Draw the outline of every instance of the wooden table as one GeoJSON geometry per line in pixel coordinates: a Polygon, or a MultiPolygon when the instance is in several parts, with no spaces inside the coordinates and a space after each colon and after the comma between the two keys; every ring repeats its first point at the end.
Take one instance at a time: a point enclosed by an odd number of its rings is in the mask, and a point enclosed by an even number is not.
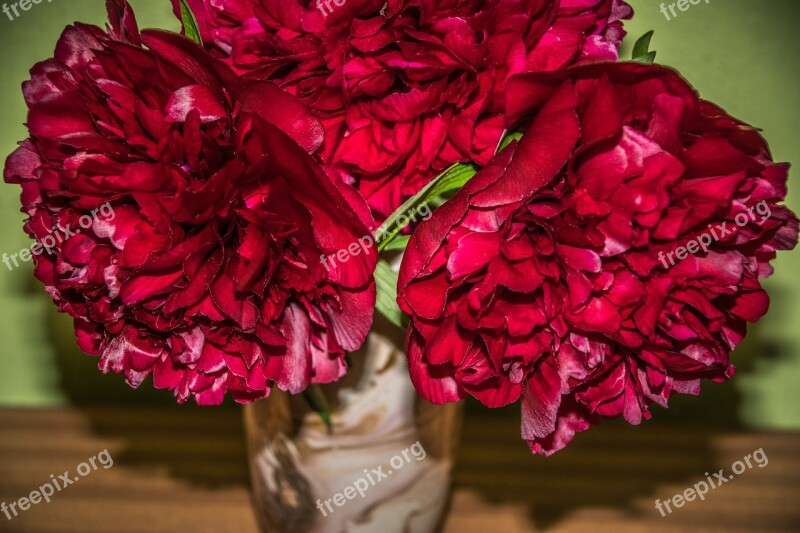
{"type": "MultiPolygon", "coordinates": [[[[638,429],[611,422],[578,437],[570,447],[550,458],[531,457],[518,437],[518,426],[511,418],[468,417],[456,475],[456,490],[445,533],[510,533],[540,531],[590,532],[725,531],[800,531],[800,433],[752,433],[646,424],[638,429]],[[728,475],[734,462],[762,448],[769,461],[763,468],[756,465],[706,495],[705,501],[693,500],[663,518],[654,505],[655,499],[667,500],[723,467],[728,475]]],[[[74,472],[79,464],[107,448],[114,460],[113,468],[98,470],[9,521],[0,513],[0,531],[78,533],[257,532],[247,490],[247,469],[240,416],[237,410],[110,408],[84,410],[76,410],[0,409],[0,503],[15,501],[66,470],[74,472]]]]}

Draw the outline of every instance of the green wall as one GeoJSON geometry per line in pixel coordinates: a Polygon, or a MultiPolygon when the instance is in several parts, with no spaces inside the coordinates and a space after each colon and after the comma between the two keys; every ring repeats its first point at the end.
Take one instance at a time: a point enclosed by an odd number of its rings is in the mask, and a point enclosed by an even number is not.
{"type": "MultiPolygon", "coordinates": [[[[99,379],[95,360],[83,355],[74,347],[69,318],[54,312],[54,306],[38,281],[33,278],[31,263],[12,271],[0,262],[0,404],[51,405],[84,399],[135,400],[143,390],[134,394],[124,389],[119,376],[103,376],[99,379]]],[[[34,63],[51,57],[56,41],[66,25],[79,21],[103,25],[107,19],[104,0],[51,0],[42,2],[12,21],[0,11],[0,98],[0,158],[4,159],[27,134],[24,126],[26,111],[20,87],[34,63]]],[[[32,243],[22,231],[23,216],[19,211],[19,187],[0,183],[0,253],[12,254],[32,243]]],[[[169,0],[131,0],[141,27],[161,27],[178,29],[178,24],[173,19],[169,0]]]]}
{"type": "MultiPolygon", "coordinates": [[[[800,108],[798,102],[800,44],[795,34],[800,6],[795,0],[714,0],[694,6],[668,22],[659,10],[659,3],[651,0],[629,0],[638,13],[628,25],[630,36],[622,53],[629,55],[631,41],[651,28],[657,30],[651,47],[658,51],[657,62],[677,67],[705,97],[725,107],[732,114],[764,130],[776,159],[800,165],[800,108]]],[[[169,393],[149,390],[128,391],[118,376],[100,376],[93,359],[80,354],[74,346],[68,318],[56,314],[46,294],[32,276],[30,265],[11,272],[0,262],[0,404],[35,405],[105,402],[169,402],[169,393]]],[[[796,252],[782,253],[775,264],[777,274],[766,283],[773,300],[769,315],[755,327],[734,355],[739,371],[731,384],[707,384],[701,398],[676,398],[669,413],[656,412],[656,419],[702,423],[743,424],[757,427],[800,428],[800,392],[795,384],[800,375],[800,326],[794,324],[800,316],[799,258],[796,252]]],[[[0,13],[0,49],[3,53],[0,92],[4,105],[0,107],[0,155],[12,151],[16,141],[24,137],[25,110],[19,87],[32,63],[50,56],[57,37],[65,25],[75,20],[101,24],[106,20],[103,0],[55,0],[37,5],[13,22],[0,13]]],[[[17,187],[0,185],[0,252],[13,253],[30,244],[21,229],[17,187]]],[[[132,1],[141,26],[175,28],[168,0],[132,1]]],[[[800,176],[792,173],[789,204],[800,212],[800,176]]]]}

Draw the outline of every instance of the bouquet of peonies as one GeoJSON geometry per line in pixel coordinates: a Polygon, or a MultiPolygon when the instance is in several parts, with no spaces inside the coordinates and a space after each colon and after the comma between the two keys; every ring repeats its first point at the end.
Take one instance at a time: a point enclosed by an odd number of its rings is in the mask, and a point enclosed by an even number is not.
{"type": "Polygon", "coordinates": [[[619,416],[636,425],[675,392],[698,394],[702,378],[723,382],[734,374],[729,354],[769,306],[762,283],[777,252],[796,245],[799,221],[784,205],[788,165],[775,163],[760,133],[701,98],[675,71],[654,64],[648,35],[636,45],[633,62],[617,62],[623,24],[633,11],[621,0],[173,0],[185,34],[140,29],[126,0],[109,0],[107,29],[78,23],[65,29],[52,58],[34,66],[24,88],[30,135],[6,161],[4,180],[21,186],[26,233],[40,242],[59,230],[58,243],[35,256],[35,272],[60,309],[73,316],[79,346],[98,358],[101,371],[123,373],[133,388],[152,375],[154,387],[174,390],[176,400],[218,405],[228,393],[239,403],[265,398],[274,387],[297,395],[313,384],[335,383],[349,370],[346,355],[363,345],[376,310],[407,331],[406,349],[412,382],[421,396],[437,404],[472,396],[490,408],[521,402],[523,438],[535,453],[552,454],[600,418],[619,416]],[[66,231],[104,205],[114,214],[75,232],[66,231]],[[386,259],[403,251],[398,275],[386,259]]]}

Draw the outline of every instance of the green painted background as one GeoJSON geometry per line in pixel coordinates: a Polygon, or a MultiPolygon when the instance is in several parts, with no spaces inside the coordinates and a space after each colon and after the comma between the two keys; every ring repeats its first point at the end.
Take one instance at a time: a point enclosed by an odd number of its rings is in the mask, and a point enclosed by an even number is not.
{"type": "MultiPolygon", "coordinates": [[[[796,0],[714,0],[694,6],[671,21],[665,20],[656,1],[629,0],[638,13],[627,26],[633,38],[652,28],[657,31],[652,45],[659,53],[657,61],[678,68],[706,98],[720,104],[732,114],[762,128],[769,139],[776,159],[800,165],[800,108],[798,104],[800,44],[795,34],[800,6],[796,0]]],[[[100,376],[93,359],[82,355],[74,346],[69,319],[55,313],[47,296],[32,276],[30,265],[11,272],[0,262],[0,404],[31,405],[55,405],[67,403],[170,402],[170,393],[152,390],[147,385],[137,392],[127,390],[119,376],[100,376]]],[[[755,427],[800,428],[800,323],[800,258],[796,252],[781,254],[775,264],[777,274],[766,283],[773,300],[769,315],[752,330],[749,337],[733,356],[740,370],[731,384],[706,384],[701,398],[675,398],[669,413],[655,412],[657,420],[703,423],[742,424],[755,427]]],[[[76,20],[103,24],[105,15],[103,0],[54,0],[37,5],[13,22],[0,13],[0,50],[2,65],[0,80],[0,155],[11,153],[17,140],[24,138],[25,110],[19,87],[32,63],[49,57],[62,27],[76,20]]],[[[21,230],[17,187],[4,185],[0,187],[0,252],[14,253],[31,244],[21,230]]],[[[175,28],[168,0],[132,1],[142,27],[175,28]]],[[[800,171],[792,173],[789,203],[796,211],[800,210],[800,171]]],[[[627,39],[623,53],[629,54],[632,38],[627,39]]]]}

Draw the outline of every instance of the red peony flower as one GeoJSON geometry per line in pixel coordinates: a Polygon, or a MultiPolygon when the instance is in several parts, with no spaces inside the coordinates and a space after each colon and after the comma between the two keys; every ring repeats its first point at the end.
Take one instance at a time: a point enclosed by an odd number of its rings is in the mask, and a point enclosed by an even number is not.
{"type": "Polygon", "coordinates": [[[423,397],[441,404],[471,395],[492,408],[522,400],[522,435],[534,453],[550,454],[562,448],[595,418],[622,416],[633,425],[648,417],[651,403],[666,406],[671,393],[699,393],[701,377],[723,382],[735,372],[728,355],[746,334],[746,322],[756,322],[767,310],[769,300],[758,279],[769,276],[776,251],[795,247],[799,221],[784,205],[788,165],[773,163],[765,142],[756,131],[703,100],[673,70],[631,63],[598,64],[553,73],[522,75],[510,80],[507,98],[510,124],[531,124],[520,143],[505,149],[412,235],[400,272],[398,303],[412,318],[406,342],[413,382],[423,397]]]}
{"type": "Polygon", "coordinates": [[[344,353],[360,347],[371,325],[376,290],[372,278],[376,254],[352,257],[346,269],[326,271],[319,257],[346,247],[368,231],[358,214],[367,213],[366,205],[351,204],[345,199],[358,197],[331,182],[297,141],[310,151],[321,144],[322,128],[299,101],[266,82],[243,82],[199,46],[178,35],[157,31],[139,32],[129,6],[122,0],[108,2],[112,26],[107,33],[96,27],[79,24],[65,29],[52,58],[35,66],[24,88],[31,136],[7,159],[4,180],[21,185],[27,232],[43,245],[58,241],[47,254],[40,246],[35,272],[61,309],[73,316],[80,347],[99,357],[102,371],[122,372],[134,388],[152,374],[156,388],[172,388],[181,403],[193,395],[199,404],[219,404],[227,390],[239,402],[266,396],[273,385],[296,394],[310,384],[336,381],[346,370],[344,353]]]}
{"type": "Polygon", "coordinates": [[[519,72],[556,70],[577,61],[615,59],[623,33],[621,21],[633,13],[623,0],[389,0],[306,0],[190,0],[207,45],[241,72],[260,79],[269,79],[304,100],[322,121],[327,138],[320,154],[324,162],[334,167],[344,181],[356,185],[376,212],[387,215],[434,177],[455,162],[474,161],[484,165],[493,154],[504,131],[502,95],[507,77],[519,72]]]}

